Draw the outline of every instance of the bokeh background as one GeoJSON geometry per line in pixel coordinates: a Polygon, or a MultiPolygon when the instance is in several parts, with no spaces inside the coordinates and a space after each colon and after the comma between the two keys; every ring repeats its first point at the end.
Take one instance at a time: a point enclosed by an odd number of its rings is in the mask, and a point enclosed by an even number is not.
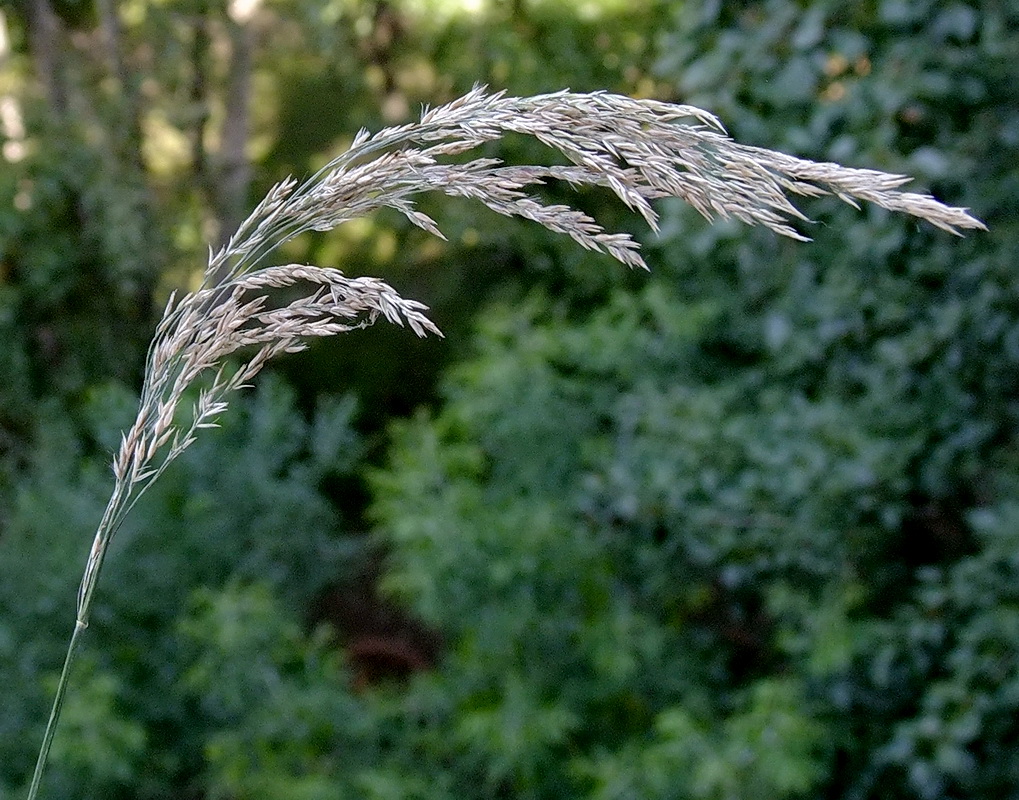
{"type": "MultiPolygon", "coordinates": [[[[387,278],[402,294],[429,303],[448,338],[423,340],[380,325],[281,360],[149,491],[113,544],[44,785],[47,798],[222,800],[589,798],[593,800],[1019,798],[1019,3],[934,0],[709,1],[586,0],[19,0],[0,9],[0,798],[23,797],[73,618],[75,587],[112,482],[109,460],[134,411],[147,344],[170,290],[195,285],[208,253],[277,179],[312,174],[364,127],[399,124],[482,83],[517,94],[598,89],[699,105],[719,115],[737,140],[812,158],[909,174],[946,203],[971,207],[991,230],[959,239],[907,218],[822,200],[805,202],[807,245],[729,223],[710,225],[680,203],[662,202],[662,233],[653,236],[606,192],[543,190],[641,238],[652,275],[634,274],[542,229],[446,198],[422,201],[449,237],[444,243],[386,214],[294,241],[278,257],[387,278]]],[[[548,157],[537,142],[510,138],[488,153],[518,164],[548,157]]]]}

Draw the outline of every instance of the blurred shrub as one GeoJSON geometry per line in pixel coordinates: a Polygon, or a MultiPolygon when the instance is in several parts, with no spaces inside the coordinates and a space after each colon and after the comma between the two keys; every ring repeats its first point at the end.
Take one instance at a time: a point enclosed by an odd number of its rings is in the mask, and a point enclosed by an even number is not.
{"type": "Polygon", "coordinates": [[[1018,785],[1009,751],[1015,738],[1016,566],[1010,552],[1019,329],[1014,104],[1015,3],[975,12],[965,6],[775,2],[681,7],[662,41],[661,75],[674,76],[679,96],[717,111],[742,140],[914,174],[944,199],[970,205],[993,226],[990,234],[954,241],[879,213],[815,203],[814,244],[800,246],[732,226],[708,227],[687,209],[668,207],[662,236],[648,245],[658,272],[643,291],[617,296],[579,321],[545,298],[488,309],[473,359],[448,374],[442,412],[399,427],[390,466],[375,484],[380,529],[394,549],[387,585],[451,637],[451,651],[440,678],[458,710],[451,731],[473,721],[451,773],[473,767],[485,788],[474,796],[734,797],[807,795],[854,798],[1010,797],[1018,785]]]}
{"type": "MultiPolygon", "coordinates": [[[[202,731],[212,723],[195,709],[179,682],[190,662],[175,630],[199,586],[209,591],[233,581],[271,585],[285,611],[298,620],[325,585],[342,577],[355,549],[340,533],[340,518],[323,491],[357,461],[361,449],[351,427],[352,400],[322,400],[313,416],[306,420],[296,406],[293,391],[269,375],[255,393],[226,414],[220,429],[207,432],[141,501],[118,534],[92,620],[86,658],[74,685],[89,687],[68,701],[69,722],[57,737],[53,785],[65,796],[88,796],[131,785],[138,796],[160,796],[166,786],[188,780],[200,761],[202,731]]],[[[51,687],[38,679],[58,667],[71,628],[74,594],[93,531],[107,498],[111,479],[105,453],[113,452],[122,428],[134,413],[134,399],[115,383],[92,396],[85,422],[99,448],[96,456],[83,455],[68,422],[55,415],[44,427],[32,470],[16,488],[9,524],[0,540],[0,671],[6,676],[4,713],[0,715],[0,780],[11,782],[27,774],[41,731],[51,687]]]]}
{"type": "MultiPolygon", "coordinates": [[[[144,188],[136,185],[74,126],[61,129],[41,118],[32,118],[33,131],[40,134],[21,160],[5,163],[0,173],[0,332],[5,344],[0,354],[7,379],[0,388],[0,421],[7,430],[24,434],[37,399],[50,395],[79,396],[90,383],[109,378],[131,379],[137,376],[145,347],[139,343],[148,328],[149,293],[156,280],[160,259],[157,241],[159,232],[149,227],[144,188]]],[[[29,103],[25,113],[38,111],[29,103]]]]}

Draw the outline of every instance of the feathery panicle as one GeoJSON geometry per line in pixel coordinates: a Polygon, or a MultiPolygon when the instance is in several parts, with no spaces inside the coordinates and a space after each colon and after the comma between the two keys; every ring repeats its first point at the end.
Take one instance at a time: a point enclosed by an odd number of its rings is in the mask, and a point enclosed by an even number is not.
{"type": "Polygon", "coordinates": [[[442,237],[436,222],[415,208],[413,197],[429,190],[474,199],[501,214],[531,220],[630,266],[646,268],[635,241],[627,234],[606,232],[592,217],[564,205],[545,205],[525,190],[549,179],[608,188],[655,229],[658,219],[650,201],[669,196],[683,198],[707,218],[735,218],[795,239],[806,239],[789,222],[805,219],[787,197],[832,194],[856,206],[856,199],[919,217],[949,232],[985,227],[963,209],[947,207],[929,196],[898,191],[908,177],[809,161],[734,142],[712,114],[697,108],[602,93],[578,94],[565,91],[522,99],[477,88],[449,104],[423,112],[420,122],[357,135],[350,148],[303,184],[290,177],[272,188],[221,250],[211,253],[201,289],[169,301],[150,348],[137,420],[124,436],[113,466],[117,485],[109,517],[99,529],[79,597],[79,619],[84,621],[104,549],[125,514],[149,484],[226,409],[230,393],[247,385],[276,354],[304,350],[309,340],[371,325],[379,317],[410,328],[416,335],[439,334],[420,303],[400,297],[391,287],[374,278],[349,279],[337,270],[304,265],[259,266],[271,251],[304,231],[325,231],[386,206],[397,210],[422,229],[442,237]],[[508,166],[488,157],[462,163],[443,163],[443,157],[459,155],[510,133],[531,135],[570,162],[566,166],[508,166]],[[297,285],[306,286],[306,293],[280,307],[270,304],[268,291],[297,285]],[[204,376],[211,376],[186,415],[181,408],[187,389],[204,376]],[[240,363],[230,367],[227,358],[244,352],[240,363]]]}
{"type": "Polygon", "coordinates": [[[579,94],[566,91],[520,99],[479,87],[445,106],[423,111],[420,122],[357,135],[350,148],[302,184],[290,177],[272,188],[221,250],[211,253],[202,288],[178,299],[171,296],[151,346],[137,420],[124,437],[113,467],[120,497],[109,525],[99,531],[79,600],[79,615],[83,617],[105,545],[134,501],[227,407],[229,394],[245,385],[277,354],[304,350],[309,340],[371,325],[379,317],[410,328],[416,335],[439,334],[420,303],[402,298],[388,284],[373,278],[348,279],[338,270],[305,265],[259,266],[273,249],[303,232],[327,230],[383,207],[394,208],[424,230],[442,237],[436,222],[414,207],[414,196],[430,191],[474,199],[501,214],[531,220],[632,267],[646,268],[635,241],[627,234],[606,232],[593,218],[568,206],[544,204],[525,190],[549,180],[606,187],[656,229],[658,219],[650,201],[672,195],[688,202],[707,218],[734,218],[795,239],[807,239],[789,223],[806,219],[787,197],[832,194],[855,206],[857,199],[922,218],[951,233],[985,227],[963,209],[945,206],[931,197],[898,190],[908,177],[805,160],[732,141],[716,117],[701,109],[603,93],[579,94]],[[442,158],[459,155],[511,133],[530,135],[569,161],[567,166],[508,166],[493,158],[480,158],[464,163],[445,163],[442,158]],[[271,305],[268,291],[298,285],[306,287],[305,294],[281,306],[271,305]],[[211,376],[186,415],[180,411],[187,389],[203,376],[211,376]],[[231,368],[226,360],[237,353],[246,354],[231,368]]]}
{"type": "Polygon", "coordinates": [[[288,178],[269,193],[226,246],[211,258],[207,278],[212,279],[226,267],[232,277],[258,263],[274,247],[308,230],[326,230],[382,207],[394,208],[420,227],[441,237],[436,222],[414,208],[413,196],[429,191],[476,199],[500,214],[525,218],[567,235],[588,249],[605,252],[627,265],[645,267],[636,243],[628,235],[607,233],[592,218],[568,207],[544,205],[526,190],[549,179],[607,187],[656,230],[658,218],[650,202],[663,197],[680,197],[709,219],[731,217],[801,241],[807,239],[789,223],[807,219],[789,200],[789,195],[814,196],[832,194],[856,206],[856,199],[922,218],[951,233],[985,227],[963,209],[945,206],[929,196],[898,191],[908,177],[805,160],[732,141],[714,115],[694,107],[635,99],[607,93],[576,94],[565,91],[527,98],[508,97],[479,87],[447,105],[422,112],[420,122],[357,135],[350,148],[301,185],[288,178]],[[506,166],[494,159],[480,158],[464,164],[444,163],[443,157],[458,155],[511,133],[531,135],[570,162],[568,166],[506,166]]]}
{"type": "Polygon", "coordinates": [[[734,218],[798,240],[806,239],[789,223],[806,219],[787,197],[832,194],[851,204],[861,200],[921,218],[951,233],[985,227],[963,209],[947,207],[929,196],[898,191],[907,177],[813,162],[734,142],[714,116],[701,109],[603,93],[579,94],[565,91],[523,99],[477,88],[449,104],[423,112],[420,122],[356,135],[351,147],[304,183],[289,178],[276,185],[219,251],[211,253],[201,289],[169,300],[150,347],[137,418],[125,435],[113,464],[115,487],[91,549],[79,593],[76,623],[28,797],[35,798],[59,712],[76,643],[88,622],[91,601],[108,545],[129,510],[151,483],[226,409],[231,393],[247,385],[275,355],[303,350],[309,340],[368,326],[379,318],[408,327],[419,336],[439,333],[420,303],[404,299],[385,283],[373,278],[347,278],[337,270],[304,265],[262,266],[273,249],[306,231],[324,231],[383,207],[393,208],[430,234],[442,235],[435,221],[414,207],[414,196],[429,191],[474,199],[501,214],[531,220],[632,267],[646,267],[635,242],[628,234],[606,232],[592,217],[566,206],[544,204],[526,190],[550,180],[607,188],[656,230],[657,216],[650,202],[661,197],[681,197],[707,218],[734,218]],[[445,160],[512,133],[532,136],[565,159],[566,165],[508,166],[488,157],[457,164],[445,160]],[[302,286],[305,292],[281,304],[272,302],[272,289],[302,286]],[[201,388],[190,408],[183,408],[187,390],[201,380],[201,388]]]}
{"type": "Polygon", "coordinates": [[[526,218],[568,235],[589,249],[602,251],[631,266],[645,266],[629,236],[606,233],[594,220],[570,208],[543,205],[524,190],[549,179],[607,187],[656,229],[658,218],[649,201],[673,195],[687,201],[708,219],[732,217],[750,224],[761,224],[782,235],[806,240],[789,222],[806,219],[787,197],[832,194],[854,205],[857,199],[919,217],[952,233],[984,226],[963,209],[947,207],[929,196],[898,191],[908,177],[826,163],[817,163],[734,142],[714,116],[700,109],[603,93],[577,94],[566,91],[526,98],[509,97],[479,88],[444,106],[424,112],[419,123],[359,133],[350,148],[300,187],[289,179],[275,187],[210,265],[210,277],[227,262],[238,272],[257,262],[272,246],[308,230],[325,230],[384,206],[399,210],[413,223],[440,236],[436,223],[413,208],[413,196],[429,190],[477,199],[498,213],[526,218]],[[529,135],[561,154],[571,166],[505,166],[492,159],[477,159],[464,164],[443,163],[442,157],[458,155],[510,133],[529,135]]]}

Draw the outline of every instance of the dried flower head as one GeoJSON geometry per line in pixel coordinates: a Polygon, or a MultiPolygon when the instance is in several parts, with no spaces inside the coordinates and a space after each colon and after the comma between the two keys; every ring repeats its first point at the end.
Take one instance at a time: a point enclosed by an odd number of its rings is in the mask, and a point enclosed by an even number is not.
{"type": "Polygon", "coordinates": [[[543,204],[525,190],[549,179],[607,187],[656,229],[658,217],[650,202],[663,197],[681,197],[708,219],[722,217],[763,225],[784,236],[806,240],[789,222],[806,219],[787,197],[832,194],[853,205],[860,200],[919,217],[951,233],[985,226],[962,209],[945,206],[930,196],[899,191],[908,177],[805,160],[732,141],[717,118],[702,109],[604,93],[578,94],[565,91],[522,99],[478,88],[445,106],[423,112],[420,122],[357,135],[349,149],[301,185],[290,177],[272,188],[222,249],[211,254],[201,289],[178,298],[171,297],[151,345],[137,420],[124,436],[113,470],[124,495],[111,530],[98,534],[78,602],[83,611],[107,540],[137,496],[226,409],[228,395],[247,384],[277,353],[302,351],[309,340],[371,325],[379,317],[411,328],[418,336],[441,333],[424,314],[426,309],[375,278],[348,279],[338,270],[306,265],[259,266],[276,247],[306,231],[325,231],[384,207],[395,208],[420,228],[443,237],[435,221],[414,207],[414,196],[429,191],[476,199],[499,214],[527,218],[632,267],[647,268],[629,234],[606,232],[593,218],[568,206],[543,204]],[[508,166],[493,158],[480,158],[464,163],[443,162],[510,133],[531,135],[569,160],[569,166],[508,166]],[[307,293],[281,306],[271,306],[267,289],[303,285],[307,293]],[[187,414],[180,413],[186,390],[205,374],[211,376],[187,414]],[[227,357],[248,352],[239,365],[231,365],[227,357]]]}
{"type": "Polygon", "coordinates": [[[347,278],[338,270],[305,265],[262,266],[276,247],[306,231],[324,231],[383,207],[395,208],[420,228],[442,237],[436,222],[414,207],[414,196],[429,190],[477,200],[500,214],[530,219],[595,251],[604,252],[628,266],[646,268],[635,241],[625,233],[608,233],[591,217],[565,205],[546,205],[525,190],[550,179],[608,188],[655,229],[658,217],[650,202],[663,197],[681,197],[707,218],[732,218],[799,240],[807,239],[789,223],[805,219],[787,197],[832,194],[853,205],[859,200],[919,217],[951,233],[985,227],[963,209],[945,206],[930,196],[899,191],[908,177],[805,160],[734,142],[712,114],[697,108],[599,93],[556,93],[519,99],[477,88],[459,99],[423,113],[418,123],[358,134],[349,149],[304,183],[288,179],[273,187],[222,249],[211,254],[200,289],[169,300],[150,347],[137,419],[124,435],[114,463],[115,485],[90,553],[79,592],[76,625],[29,795],[34,798],[57,719],[76,642],[87,625],[92,597],[108,545],[130,508],[153,481],[227,408],[229,394],[246,385],[277,353],[302,351],[309,340],[370,325],[379,317],[411,328],[418,336],[440,332],[425,315],[426,308],[374,278],[347,278]],[[529,135],[563,155],[568,166],[509,166],[488,157],[461,163],[444,161],[511,133],[529,135]],[[306,290],[296,299],[273,304],[272,289],[297,286],[306,290]],[[202,378],[203,385],[190,408],[184,408],[186,391],[202,378]]]}

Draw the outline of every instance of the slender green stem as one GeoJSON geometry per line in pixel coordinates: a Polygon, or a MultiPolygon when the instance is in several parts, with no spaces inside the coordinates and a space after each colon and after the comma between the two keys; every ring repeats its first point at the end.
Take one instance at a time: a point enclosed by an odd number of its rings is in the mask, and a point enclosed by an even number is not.
{"type": "Polygon", "coordinates": [[[93,596],[109,544],[131,506],[141,492],[135,492],[133,497],[126,482],[117,481],[99,526],[79,589],[76,620],[68,645],[63,666],[29,790],[28,800],[36,800],[69,683],[70,670],[83,634],[88,625],[93,596]]]}
{"type": "Polygon", "coordinates": [[[55,732],[61,709],[65,696],[72,662],[82,635],[87,626],[85,622],[77,619],[68,646],[56,693],[35,768],[27,800],[36,800],[42,776],[55,732]]]}

